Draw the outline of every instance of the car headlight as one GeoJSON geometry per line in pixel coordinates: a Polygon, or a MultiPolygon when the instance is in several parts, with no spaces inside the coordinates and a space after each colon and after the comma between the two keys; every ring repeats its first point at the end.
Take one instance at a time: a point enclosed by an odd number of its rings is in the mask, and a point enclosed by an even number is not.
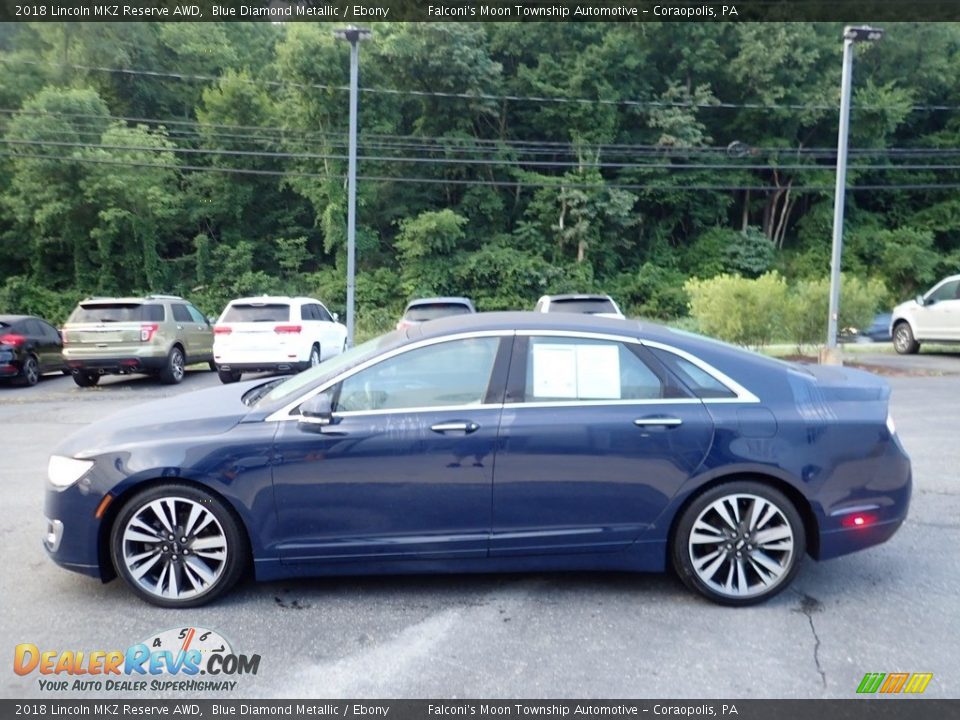
{"type": "Polygon", "coordinates": [[[76,483],[95,463],[90,460],[82,460],[61,456],[54,455],[49,458],[48,469],[48,478],[51,484],[59,488],[66,488],[76,483]]]}

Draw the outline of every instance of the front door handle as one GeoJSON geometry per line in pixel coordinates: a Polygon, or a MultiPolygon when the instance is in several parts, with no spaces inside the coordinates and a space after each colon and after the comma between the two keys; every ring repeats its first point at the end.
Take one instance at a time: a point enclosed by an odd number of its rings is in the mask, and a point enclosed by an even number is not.
{"type": "Polygon", "coordinates": [[[471,422],[457,421],[455,422],[448,422],[438,423],[431,426],[431,430],[438,433],[457,432],[461,432],[468,434],[475,432],[480,427],[477,423],[471,422]]]}
{"type": "Polygon", "coordinates": [[[666,427],[674,427],[682,425],[682,419],[674,417],[645,417],[643,418],[638,418],[633,421],[635,426],[646,427],[655,427],[659,426],[666,427]]]}

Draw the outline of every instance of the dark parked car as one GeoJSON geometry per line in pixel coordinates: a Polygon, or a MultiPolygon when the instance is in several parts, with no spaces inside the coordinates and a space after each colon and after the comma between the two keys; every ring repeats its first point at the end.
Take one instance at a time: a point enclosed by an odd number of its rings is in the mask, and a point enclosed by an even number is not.
{"type": "Polygon", "coordinates": [[[860,329],[856,328],[847,328],[842,331],[840,340],[846,342],[888,342],[892,340],[891,329],[892,313],[877,313],[868,327],[860,329]]]}
{"type": "Polygon", "coordinates": [[[376,338],[291,378],[249,381],[165,399],[104,420],[64,440],[49,461],[46,549],[57,564],[107,581],[118,574],[144,599],[167,608],[200,605],[225,592],[248,567],[261,580],[328,574],[573,570],[661,571],[671,565],[687,585],[715,602],[739,606],[764,600],[788,586],[806,553],[821,561],[875,545],[891,537],[906,517],[911,491],[911,465],[888,413],[889,387],[882,378],[852,368],[795,366],[656,325],[565,313],[489,313],[442,319],[376,338]]]}
{"type": "Polygon", "coordinates": [[[66,369],[62,356],[62,344],[60,333],[47,322],[37,317],[21,315],[0,315],[0,378],[14,378],[21,384],[32,386],[38,382],[42,374],[49,372],[62,371],[66,369]]]}

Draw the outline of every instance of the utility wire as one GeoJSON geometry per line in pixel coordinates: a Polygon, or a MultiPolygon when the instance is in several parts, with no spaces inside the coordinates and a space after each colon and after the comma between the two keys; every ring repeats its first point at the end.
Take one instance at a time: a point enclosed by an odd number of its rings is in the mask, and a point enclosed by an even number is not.
{"type": "MultiPolygon", "coordinates": [[[[494,101],[499,102],[519,102],[656,108],[735,109],[764,110],[804,110],[837,111],[840,106],[835,104],[763,103],[704,102],[698,103],[643,100],[535,96],[462,92],[424,91],[369,87],[359,87],[361,93],[402,96],[494,101]]],[[[100,72],[158,78],[167,78],[186,81],[215,82],[222,80],[222,76],[127,68],[123,68],[0,57],[0,62],[39,66],[64,67],[91,72],[100,72]]],[[[350,86],[263,79],[243,78],[234,75],[235,80],[258,86],[348,92],[350,86]]],[[[911,105],[911,112],[952,111],[960,110],[960,105],[911,105]]],[[[850,109],[871,111],[887,109],[885,106],[855,105],[850,109]]]]}
{"type": "MultiPolygon", "coordinates": [[[[514,188],[544,188],[612,190],[661,191],[667,192],[690,191],[750,191],[767,192],[780,189],[764,185],[711,185],[707,184],[669,185],[658,183],[643,184],[573,183],[557,177],[553,182],[538,182],[507,180],[469,180],[442,178],[422,178],[402,176],[372,176],[358,175],[358,180],[376,182],[471,186],[488,186],[514,188]]],[[[176,171],[183,170],[231,174],[345,180],[345,176],[295,171],[266,170],[249,168],[233,168],[214,166],[175,165],[103,158],[81,157],[69,157],[44,154],[22,153],[0,150],[0,156],[62,162],[88,163],[128,167],[156,168],[176,171]]],[[[911,183],[907,184],[872,184],[847,186],[847,191],[955,190],[960,188],[960,183],[911,183]]],[[[829,192],[835,190],[833,185],[792,186],[792,192],[829,192]]]]}

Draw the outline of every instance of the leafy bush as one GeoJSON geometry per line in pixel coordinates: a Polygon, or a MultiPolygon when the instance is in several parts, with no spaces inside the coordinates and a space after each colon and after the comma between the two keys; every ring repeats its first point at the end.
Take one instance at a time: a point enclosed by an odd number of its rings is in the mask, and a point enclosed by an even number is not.
{"type": "Polygon", "coordinates": [[[723,274],[707,280],[692,278],[684,286],[690,297],[689,307],[691,313],[704,333],[722,340],[746,346],[757,347],[765,345],[782,333],[783,318],[787,297],[787,283],[780,274],[773,270],[755,279],[744,278],[738,275],[723,274]]]}
{"type": "Polygon", "coordinates": [[[62,324],[79,301],[87,295],[79,291],[65,291],[61,292],[45,288],[21,276],[8,277],[0,289],[0,313],[36,315],[57,326],[62,324]]]}
{"type": "Polygon", "coordinates": [[[696,238],[687,251],[686,256],[686,265],[691,274],[697,277],[712,277],[722,273],[740,274],[749,277],[756,277],[770,269],[775,259],[775,249],[773,244],[758,228],[749,227],[743,232],[723,227],[713,227],[696,238]]]}
{"type": "MultiPolygon", "coordinates": [[[[799,347],[822,343],[825,337],[829,308],[829,277],[816,280],[805,280],[797,282],[791,289],[786,308],[785,328],[791,339],[799,347]]],[[[870,324],[874,315],[887,295],[887,287],[878,279],[865,279],[845,274],[841,277],[841,292],[838,325],[838,330],[847,327],[863,328],[870,324]]]]}
{"type": "Polygon", "coordinates": [[[684,288],[685,276],[677,270],[646,262],[634,273],[625,273],[615,278],[609,287],[609,291],[620,304],[627,315],[663,319],[675,318],[686,314],[689,298],[684,288]]]}

